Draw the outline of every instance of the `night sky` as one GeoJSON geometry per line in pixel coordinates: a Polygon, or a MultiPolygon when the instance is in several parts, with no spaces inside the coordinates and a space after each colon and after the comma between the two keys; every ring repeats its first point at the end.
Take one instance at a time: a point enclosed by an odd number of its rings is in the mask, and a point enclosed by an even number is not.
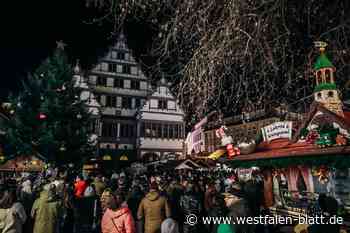
{"type": "MultiPolygon", "coordinates": [[[[45,58],[51,54],[56,45],[55,41],[62,40],[67,44],[66,50],[71,61],[75,61],[78,57],[81,61],[83,68],[87,68],[96,62],[98,58],[104,54],[113,41],[111,34],[113,30],[112,24],[107,22],[100,24],[88,24],[84,21],[90,21],[94,16],[98,14],[95,9],[86,8],[84,0],[37,0],[33,1],[7,1],[1,5],[0,10],[1,23],[0,64],[1,75],[0,98],[3,99],[7,96],[9,92],[15,92],[21,88],[21,80],[27,76],[27,73],[33,71],[45,58]]],[[[150,42],[149,34],[146,28],[138,23],[132,22],[125,31],[127,35],[130,47],[135,50],[136,55],[143,54],[147,51],[147,46],[150,42]]]]}

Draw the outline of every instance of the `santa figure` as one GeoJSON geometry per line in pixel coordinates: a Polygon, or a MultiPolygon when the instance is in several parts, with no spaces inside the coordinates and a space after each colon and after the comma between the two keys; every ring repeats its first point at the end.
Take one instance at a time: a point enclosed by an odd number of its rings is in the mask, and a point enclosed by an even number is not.
{"type": "Polygon", "coordinates": [[[230,158],[231,158],[235,156],[235,155],[239,155],[240,153],[239,149],[233,146],[233,140],[232,136],[228,136],[226,133],[227,131],[227,127],[223,125],[218,129],[216,131],[216,136],[221,139],[221,145],[226,147],[229,159],[230,158]]]}

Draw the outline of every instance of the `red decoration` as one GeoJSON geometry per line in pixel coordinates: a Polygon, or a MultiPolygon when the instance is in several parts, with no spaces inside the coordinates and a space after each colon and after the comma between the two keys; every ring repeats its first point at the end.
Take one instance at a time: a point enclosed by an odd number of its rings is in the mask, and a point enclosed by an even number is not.
{"type": "Polygon", "coordinates": [[[39,113],[38,115],[38,119],[40,120],[44,120],[48,117],[43,113],[39,113]]]}
{"type": "Polygon", "coordinates": [[[317,131],[313,130],[311,130],[307,136],[306,138],[306,142],[312,144],[314,144],[319,137],[319,133],[317,131]]]}
{"type": "Polygon", "coordinates": [[[231,144],[228,144],[226,147],[229,160],[230,158],[231,160],[234,156],[239,155],[240,155],[240,151],[239,148],[235,147],[231,144]]]}

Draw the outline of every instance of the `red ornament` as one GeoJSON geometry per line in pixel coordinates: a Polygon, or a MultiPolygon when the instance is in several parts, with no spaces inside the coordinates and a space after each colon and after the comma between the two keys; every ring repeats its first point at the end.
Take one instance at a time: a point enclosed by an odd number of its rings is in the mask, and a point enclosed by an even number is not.
{"type": "Polygon", "coordinates": [[[319,133],[315,130],[311,130],[307,136],[306,138],[306,142],[310,144],[314,144],[319,137],[319,133]]]}
{"type": "Polygon", "coordinates": [[[235,147],[231,144],[228,144],[226,147],[229,160],[230,158],[231,160],[234,156],[239,155],[240,155],[240,151],[239,148],[235,147]]]}
{"type": "Polygon", "coordinates": [[[43,113],[39,113],[38,115],[38,119],[40,120],[44,120],[48,117],[43,113]]]}

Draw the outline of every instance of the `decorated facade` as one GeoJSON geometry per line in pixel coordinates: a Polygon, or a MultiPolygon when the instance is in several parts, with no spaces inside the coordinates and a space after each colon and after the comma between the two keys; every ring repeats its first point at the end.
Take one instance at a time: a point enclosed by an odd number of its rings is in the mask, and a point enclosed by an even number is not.
{"type": "Polygon", "coordinates": [[[279,213],[296,214],[300,213],[305,214],[311,211],[318,195],[322,193],[334,197],[343,206],[350,209],[350,198],[348,194],[350,190],[350,148],[349,144],[350,138],[350,112],[343,104],[340,98],[340,94],[335,83],[335,68],[326,55],[324,43],[316,43],[320,50],[320,54],[314,66],[315,72],[315,79],[314,100],[306,117],[298,126],[294,127],[294,123],[287,121],[278,122],[262,128],[260,132],[261,137],[255,141],[257,147],[249,153],[238,155],[227,161],[233,166],[239,168],[260,167],[264,180],[265,205],[279,213]]]}

